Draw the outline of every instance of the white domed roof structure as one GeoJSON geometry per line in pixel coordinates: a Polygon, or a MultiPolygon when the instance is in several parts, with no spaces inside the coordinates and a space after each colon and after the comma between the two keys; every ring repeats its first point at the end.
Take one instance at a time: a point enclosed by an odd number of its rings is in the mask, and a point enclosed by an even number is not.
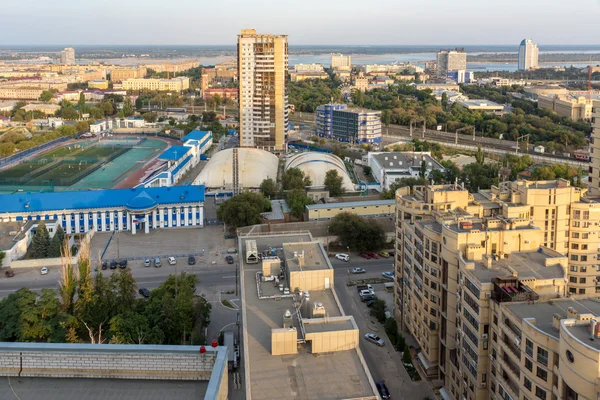
{"type": "MultiPolygon", "coordinates": [[[[242,188],[258,188],[264,179],[270,178],[276,181],[279,161],[278,157],[273,154],[263,150],[251,148],[238,148],[238,163],[239,183],[242,188]]],[[[224,149],[214,154],[202,170],[194,180],[195,185],[204,185],[208,188],[233,188],[233,149],[224,149]]]]}
{"type": "Polygon", "coordinates": [[[336,170],[343,180],[343,185],[346,191],[352,191],[356,188],[349,176],[344,163],[342,159],[332,154],[316,152],[307,152],[294,155],[288,159],[285,166],[285,170],[292,168],[297,168],[303,171],[305,175],[310,177],[313,186],[324,186],[325,176],[329,170],[336,170]]]}

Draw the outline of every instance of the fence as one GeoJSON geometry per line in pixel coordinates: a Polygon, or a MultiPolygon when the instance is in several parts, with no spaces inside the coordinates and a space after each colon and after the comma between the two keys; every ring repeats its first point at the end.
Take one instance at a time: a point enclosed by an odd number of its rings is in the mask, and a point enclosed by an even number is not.
{"type": "Polygon", "coordinates": [[[34,154],[38,152],[49,148],[57,144],[65,142],[71,139],[68,135],[32,148],[25,150],[13,155],[4,158],[0,158],[0,167],[8,165],[17,162],[34,154]]]}

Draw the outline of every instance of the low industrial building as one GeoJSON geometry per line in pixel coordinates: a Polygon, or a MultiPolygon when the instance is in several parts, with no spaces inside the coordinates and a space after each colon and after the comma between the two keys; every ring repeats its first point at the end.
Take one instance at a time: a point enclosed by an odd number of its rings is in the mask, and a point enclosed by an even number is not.
{"type": "Polygon", "coordinates": [[[236,88],[208,88],[202,91],[202,95],[204,99],[211,98],[215,96],[220,96],[222,100],[230,99],[237,100],[239,97],[239,90],[236,88]]]}
{"type": "Polygon", "coordinates": [[[504,106],[494,102],[493,101],[476,99],[472,99],[468,100],[460,100],[455,103],[471,111],[481,111],[493,113],[501,113],[505,110],[504,106]]]}
{"type": "Polygon", "coordinates": [[[351,108],[344,104],[328,104],[317,107],[316,116],[317,135],[320,137],[328,138],[343,142],[358,144],[377,144],[381,142],[382,135],[381,126],[381,111],[351,108]]]}
{"type": "Polygon", "coordinates": [[[134,234],[139,230],[149,233],[151,229],[168,229],[180,227],[202,227],[204,223],[204,186],[174,186],[176,187],[119,189],[29,193],[28,192],[0,195],[0,223],[18,221],[56,221],[61,224],[67,234],[84,233],[93,230],[97,232],[128,231],[134,234]]]}
{"type": "Polygon", "coordinates": [[[207,188],[232,190],[234,185],[234,157],[237,157],[237,168],[238,188],[242,189],[259,188],[263,180],[270,178],[276,181],[277,177],[279,161],[277,156],[267,151],[253,148],[240,148],[238,149],[225,149],[215,153],[194,180],[194,184],[205,185],[207,188]]]}
{"type": "Polygon", "coordinates": [[[260,400],[301,398],[306,399],[325,399],[329,398],[374,400],[379,398],[373,379],[360,350],[360,333],[353,316],[345,314],[337,298],[334,287],[334,271],[321,242],[314,241],[310,233],[292,234],[270,234],[240,236],[238,240],[240,260],[242,340],[243,346],[245,397],[260,400]],[[259,260],[258,253],[268,254],[259,260]]]}
{"type": "Polygon", "coordinates": [[[387,190],[397,180],[405,178],[420,178],[423,162],[426,170],[425,175],[427,178],[433,170],[445,171],[442,165],[433,158],[430,152],[369,152],[367,158],[367,163],[372,172],[371,174],[379,185],[379,191],[387,190]]]}
{"type": "Polygon", "coordinates": [[[395,200],[373,200],[369,201],[342,202],[319,204],[314,204],[305,206],[305,221],[315,221],[330,220],[339,214],[345,212],[357,215],[363,217],[394,217],[395,213],[395,200]]]}
{"type": "Polygon", "coordinates": [[[348,174],[344,161],[335,155],[329,153],[313,152],[297,153],[286,160],[285,170],[292,168],[298,168],[307,176],[312,180],[312,187],[324,187],[326,174],[329,170],[335,170],[342,179],[342,183],[345,191],[355,191],[355,185],[348,174]]]}
{"type": "Polygon", "coordinates": [[[212,131],[206,131],[194,130],[182,138],[182,145],[172,146],[164,151],[157,159],[163,163],[156,166],[144,180],[140,186],[147,187],[164,187],[176,185],[185,175],[188,171],[196,166],[202,159],[206,159],[205,153],[209,150],[213,142],[213,138],[212,131]]]}

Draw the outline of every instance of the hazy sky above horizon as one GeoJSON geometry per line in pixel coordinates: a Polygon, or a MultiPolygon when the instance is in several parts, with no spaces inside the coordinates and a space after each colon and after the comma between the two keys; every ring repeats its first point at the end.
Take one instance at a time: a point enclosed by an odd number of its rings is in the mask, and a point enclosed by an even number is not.
{"type": "Polygon", "coordinates": [[[78,0],[8,0],[3,2],[0,29],[0,45],[157,44],[199,45],[204,44],[235,44],[237,35],[242,28],[255,28],[258,32],[288,34],[290,44],[368,44],[377,45],[498,44],[519,43],[524,37],[531,38],[539,44],[600,44],[600,33],[597,28],[600,17],[600,0],[505,0],[501,1],[481,0],[422,0],[418,1],[394,0],[367,1],[363,0],[305,0],[298,2],[282,0],[237,0],[217,1],[195,0],[104,0],[100,2],[82,2],[78,0]]]}

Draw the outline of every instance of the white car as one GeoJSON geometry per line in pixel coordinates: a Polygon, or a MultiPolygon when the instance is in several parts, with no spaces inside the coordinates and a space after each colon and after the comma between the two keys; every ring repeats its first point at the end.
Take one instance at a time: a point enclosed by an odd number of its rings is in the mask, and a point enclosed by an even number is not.
{"type": "Polygon", "coordinates": [[[176,264],[176,260],[175,258],[171,256],[171,257],[168,258],[168,261],[169,265],[174,265],[176,264]]]}
{"type": "Polygon", "coordinates": [[[43,275],[48,274],[49,271],[47,267],[42,267],[40,271],[41,274],[43,275]]]}
{"type": "Polygon", "coordinates": [[[375,344],[379,346],[384,346],[385,342],[383,342],[385,341],[375,334],[371,333],[368,333],[364,335],[364,336],[366,340],[375,344]]]}
{"type": "Polygon", "coordinates": [[[342,253],[337,253],[336,255],[335,253],[335,258],[343,261],[348,262],[350,260],[350,256],[346,254],[342,253]]]}

